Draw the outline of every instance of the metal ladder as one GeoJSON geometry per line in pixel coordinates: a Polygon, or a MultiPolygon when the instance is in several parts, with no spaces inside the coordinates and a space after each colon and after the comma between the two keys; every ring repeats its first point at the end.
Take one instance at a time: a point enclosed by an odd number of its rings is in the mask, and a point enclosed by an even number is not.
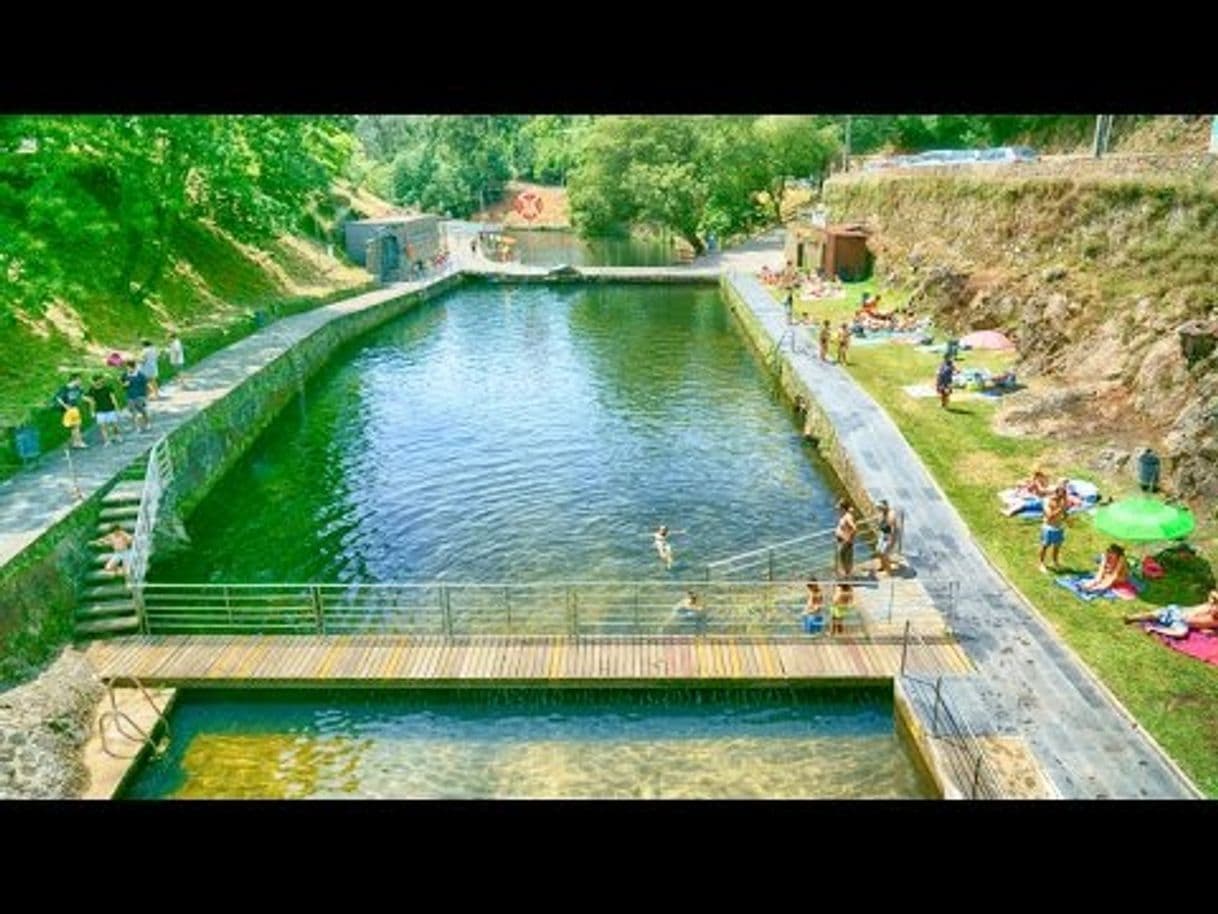
{"type": "Polygon", "coordinates": [[[157,719],[150,733],[146,731],[124,711],[118,708],[114,685],[111,681],[101,681],[106,688],[110,709],[103,712],[98,719],[98,729],[102,751],[114,758],[123,759],[137,758],[145,745],[151,746],[155,758],[161,758],[169,748],[171,735],[165,708],[160,707],[139,679],[133,676],[127,676],[157,713],[157,719]],[[106,723],[113,719],[115,732],[131,741],[140,743],[141,749],[130,755],[122,754],[115,751],[108,745],[106,734],[106,723]],[[158,729],[164,727],[160,739],[154,739],[154,735],[158,729]],[[124,722],[135,731],[135,735],[124,730],[124,722]]]}

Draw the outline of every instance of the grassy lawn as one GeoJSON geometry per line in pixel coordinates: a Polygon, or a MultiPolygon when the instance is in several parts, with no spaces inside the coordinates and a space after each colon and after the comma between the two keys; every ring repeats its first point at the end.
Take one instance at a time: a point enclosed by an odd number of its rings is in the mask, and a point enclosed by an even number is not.
{"type": "MultiPolygon", "coordinates": [[[[1082,466],[1073,465],[1055,441],[1042,438],[1001,436],[991,429],[996,405],[985,399],[960,399],[949,413],[942,410],[935,399],[914,399],[901,386],[919,382],[932,383],[938,357],[901,344],[851,348],[851,374],[887,411],[958,510],[991,561],[1008,577],[1164,748],[1210,797],[1218,796],[1218,669],[1167,649],[1137,627],[1122,624],[1122,614],[1144,611],[1174,602],[1187,605],[1203,601],[1208,567],[1170,572],[1164,580],[1151,582],[1139,600],[1082,602],[1037,569],[1038,523],[1002,517],[996,492],[1013,484],[1041,463],[1052,476],[1082,477],[1098,483],[1102,494],[1119,497],[1137,492],[1132,480],[1106,478],[1082,466]]],[[[1094,529],[1089,516],[1072,517],[1062,552],[1063,567],[1090,572],[1111,538],[1094,529]]],[[[1010,354],[967,352],[962,367],[1003,368],[1014,360],[1010,354]]],[[[1218,542],[1212,525],[1199,529],[1191,543],[1205,554],[1213,555],[1218,542]]],[[[856,303],[863,284],[856,284],[847,299],[856,303]]],[[[810,308],[813,314],[833,315],[818,303],[810,308]]],[[[1133,555],[1149,554],[1159,547],[1130,549],[1133,555]]]]}

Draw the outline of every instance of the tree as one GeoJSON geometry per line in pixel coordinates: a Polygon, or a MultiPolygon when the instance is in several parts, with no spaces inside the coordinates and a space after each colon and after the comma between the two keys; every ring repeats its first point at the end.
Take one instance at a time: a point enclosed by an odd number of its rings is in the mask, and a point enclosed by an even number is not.
{"type": "Polygon", "coordinates": [[[794,177],[811,177],[819,181],[827,170],[829,164],[840,148],[836,128],[818,126],[814,118],[801,116],[768,116],[755,119],[753,130],[758,166],[764,173],[765,188],[776,220],[782,221],[782,204],[788,180],[794,177]]]}

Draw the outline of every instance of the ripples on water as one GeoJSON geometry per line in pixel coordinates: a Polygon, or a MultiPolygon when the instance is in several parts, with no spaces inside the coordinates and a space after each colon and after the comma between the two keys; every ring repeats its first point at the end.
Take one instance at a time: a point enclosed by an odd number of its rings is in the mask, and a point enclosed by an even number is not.
{"type": "Polygon", "coordinates": [[[833,497],[822,466],[799,437],[799,428],[735,328],[715,289],[659,286],[597,286],[574,289],[539,286],[467,286],[423,306],[343,348],[245,454],[186,523],[194,545],[186,554],[156,564],[154,579],[230,581],[406,581],[446,574],[449,580],[629,579],[669,577],[656,559],[649,534],[660,522],[689,532],[674,538],[677,561],[671,577],[701,577],[708,560],[831,525],[833,497]]]}
{"type": "Polygon", "coordinates": [[[878,692],[810,692],[568,691],[561,694],[501,690],[424,693],[271,696],[258,699],[222,693],[184,699],[174,713],[174,741],[169,755],[145,768],[127,795],[193,797],[596,798],[925,797],[931,795],[894,732],[890,699],[878,692]]]}

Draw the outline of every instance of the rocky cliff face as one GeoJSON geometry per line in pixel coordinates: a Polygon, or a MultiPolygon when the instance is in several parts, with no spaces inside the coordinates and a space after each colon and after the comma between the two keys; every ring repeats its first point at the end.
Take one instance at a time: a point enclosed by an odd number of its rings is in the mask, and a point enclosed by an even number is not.
{"type": "Polygon", "coordinates": [[[1050,394],[1014,397],[998,421],[1009,429],[1118,441],[1126,450],[1149,444],[1163,456],[1164,486],[1186,497],[1218,500],[1218,187],[1195,181],[1134,182],[1004,178],[957,178],[834,179],[825,186],[833,220],[866,219],[873,229],[877,271],[889,281],[913,290],[914,303],[933,312],[940,325],[957,330],[998,328],[1010,333],[1019,343],[1022,372],[1055,380],[1050,394]]]}

